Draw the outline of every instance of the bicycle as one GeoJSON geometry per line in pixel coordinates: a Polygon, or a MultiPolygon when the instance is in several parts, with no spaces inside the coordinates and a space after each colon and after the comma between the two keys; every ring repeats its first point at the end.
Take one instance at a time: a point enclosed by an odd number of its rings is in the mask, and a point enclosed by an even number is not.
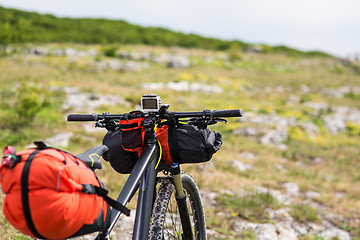
{"type": "MultiPolygon", "coordinates": [[[[163,104],[157,95],[144,95],[141,101],[145,133],[143,150],[118,196],[116,201],[125,207],[139,188],[137,207],[132,239],[136,240],[155,239],[189,239],[206,240],[206,226],[203,208],[199,190],[194,179],[188,174],[180,170],[180,164],[165,165],[158,166],[161,156],[160,149],[154,129],[164,120],[179,123],[180,119],[186,119],[194,124],[205,126],[226,120],[221,118],[232,117],[242,117],[242,109],[222,110],[205,110],[198,112],[168,112],[169,105],[163,104]],[[165,176],[158,176],[158,172],[163,172],[165,176]]],[[[120,120],[128,119],[129,114],[114,114],[104,113],[102,114],[68,114],[67,121],[96,121],[95,126],[113,130],[120,120]]],[[[96,168],[101,168],[100,157],[96,163],[87,156],[94,154],[101,155],[107,150],[106,146],[99,145],[78,156],[86,162],[96,168]]],[[[111,214],[111,224],[106,230],[98,233],[96,240],[110,240],[110,234],[120,216],[121,212],[112,207],[111,214]]]]}

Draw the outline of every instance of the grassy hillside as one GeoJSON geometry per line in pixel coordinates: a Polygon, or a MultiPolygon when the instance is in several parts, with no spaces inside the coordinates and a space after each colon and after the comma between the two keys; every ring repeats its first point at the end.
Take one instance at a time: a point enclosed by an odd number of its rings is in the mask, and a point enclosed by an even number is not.
{"type": "MultiPolygon", "coordinates": [[[[40,14],[36,13],[4,8],[0,6],[0,45],[6,45],[10,43],[54,43],[52,42],[62,43],[66,42],[91,44],[98,43],[105,44],[103,43],[141,44],[160,46],[179,46],[189,48],[197,48],[223,50],[230,49],[252,49],[252,45],[238,40],[230,41],[204,37],[193,34],[187,34],[171,31],[163,28],[145,27],[131,24],[121,20],[95,19],[82,19],[60,18],[47,14],[40,14]]],[[[320,52],[304,52],[284,46],[278,46],[272,47],[265,45],[260,45],[256,49],[263,52],[278,52],[301,55],[309,55],[328,56],[328,54],[320,52]]]]}
{"type": "MultiPolygon", "coordinates": [[[[110,48],[102,45],[58,44],[27,45],[21,52],[0,58],[0,149],[10,143],[21,149],[35,140],[42,139],[51,144],[77,154],[101,142],[105,132],[101,130],[93,130],[93,124],[69,123],[65,121],[66,114],[77,112],[127,112],[138,108],[139,100],[143,93],[155,93],[162,97],[163,103],[169,103],[173,111],[185,111],[210,109],[243,108],[246,116],[240,121],[232,119],[229,123],[212,127],[222,133],[224,142],[221,149],[209,163],[183,167],[195,177],[203,195],[209,233],[209,239],[256,239],[264,229],[275,229],[272,234],[296,234],[298,239],[356,239],[360,239],[359,211],[360,207],[359,169],[360,165],[360,124],[359,120],[360,77],[356,63],[346,62],[331,58],[290,56],[282,54],[247,53],[209,50],[159,47],[140,45],[114,45],[110,48]]],[[[104,169],[97,173],[113,195],[120,189],[126,177],[116,174],[107,163],[103,161],[104,169]]],[[[0,239],[23,239],[24,237],[8,225],[0,214],[0,239]]],[[[131,203],[129,207],[134,208],[136,203],[131,203]]]]}

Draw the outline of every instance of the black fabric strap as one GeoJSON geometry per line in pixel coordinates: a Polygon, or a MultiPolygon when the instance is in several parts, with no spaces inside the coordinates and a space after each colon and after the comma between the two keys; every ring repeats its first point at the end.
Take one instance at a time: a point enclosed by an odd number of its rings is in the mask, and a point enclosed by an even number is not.
{"type": "Polygon", "coordinates": [[[120,203],[106,195],[107,196],[102,196],[107,203],[112,207],[121,212],[127,216],[130,216],[130,210],[120,203]]]}
{"type": "Polygon", "coordinates": [[[137,123],[130,123],[126,124],[119,124],[119,126],[121,130],[125,130],[133,128],[135,128],[139,127],[139,124],[137,123]]]}
{"type": "Polygon", "coordinates": [[[168,132],[168,141],[170,153],[171,158],[174,163],[181,163],[181,159],[179,155],[179,148],[177,140],[177,127],[169,127],[168,132]]]}
{"type": "Polygon", "coordinates": [[[36,149],[35,151],[31,153],[25,162],[22,173],[21,178],[21,193],[23,209],[24,216],[27,224],[32,233],[38,238],[43,239],[45,239],[36,229],[32,220],[29,204],[29,191],[28,184],[30,167],[33,159],[34,159],[35,155],[39,153],[42,149],[36,149]]]}
{"type": "Polygon", "coordinates": [[[82,190],[84,193],[91,194],[96,194],[99,196],[103,197],[104,200],[112,207],[121,212],[127,216],[130,216],[130,210],[120,203],[113,199],[108,196],[108,190],[103,187],[101,182],[99,182],[101,186],[102,187],[98,187],[91,184],[82,184],[82,190]]]}

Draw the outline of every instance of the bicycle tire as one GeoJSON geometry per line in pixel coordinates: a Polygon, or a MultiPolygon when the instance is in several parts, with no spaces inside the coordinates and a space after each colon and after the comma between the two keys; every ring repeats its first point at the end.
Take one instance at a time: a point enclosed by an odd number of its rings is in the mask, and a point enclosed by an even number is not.
{"type": "MultiPolygon", "coordinates": [[[[149,234],[149,239],[154,240],[177,239],[182,239],[182,228],[175,195],[175,187],[171,177],[165,177],[163,178],[158,178],[157,183],[157,193],[152,212],[151,223],[149,234]]],[[[206,226],[203,207],[199,190],[193,178],[188,174],[184,172],[181,172],[181,178],[185,193],[187,196],[187,200],[193,234],[195,240],[206,240],[206,226]]]]}

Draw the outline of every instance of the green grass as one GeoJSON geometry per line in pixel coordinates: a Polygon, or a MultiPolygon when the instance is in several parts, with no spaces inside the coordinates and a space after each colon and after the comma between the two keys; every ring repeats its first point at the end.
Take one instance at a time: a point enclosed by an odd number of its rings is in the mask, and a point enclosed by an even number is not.
{"type": "MultiPolygon", "coordinates": [[[[172,111],[198,111],[205,108],[214,109],[243,108],[245,113],[268,114],[275,113],[282,117],[295,117],[298,121],[314,123],[319,129],[318,135],[313,139],[300,127],[292,127],[286,142],[288,148],[284,150],[260,144],[256,139],[232,134],[240,127],[257,127],[257,125],[232,119],[226,124],[219,124],[210,128],[222,132],[224,143],[219,152],[215,154],[211,162],[204,165],[192,165],[182,166],[196,179],[201,191],[206,189],[213,192],[220,193],[224,191],[237,192],[241,189],[247,190],[249,196],[241,196],[234,194],[224,195],[218,198],[219,205],[213,208],[206,207],[207,227],[225,235],[224,239],[234,238],[230,223],[242,216],[252,221],[261,222],[269,222],[264,208],[276,209],[280,206],[271,196],[252,192],[255,185],[273,189],[282,190],[281,186],[287,182],[297,182],[302,192],[315,191],[321,195],[315,199],[324,207],[344,216],[347,224],[338,222],[338,226],[351,233],[352,239],[359,239],[360,225],[354,220],[359,218],[358,210],[360,206],[358,184],[360,163],[358,126],[347,122],[347,131],[334,136],[325,128],[321,118],[331,114],[331,106],[347,106],[359,109],[359,103],[356,94],[349,94],[340,99],[321,93],[324,88],[337,88],[341,86],[360,86],[360,75],[347,66],[341,65],[335,59],[312,56],[312,57],[268,53],[254,54],[243,53],[231,62],[221,60],[221,55],[228,55],[227,51],[214,51],[194,49],[155,47],[140,45],[119,45],[118,51],[128,50],[140,53],[144,51],[154,55],[169,54],[184,54],[196,60],[189,69],[172,69],[149,62],[149,68],[134,72],[122,72],[111,70],[97,71],[87,63],[94,61],[114,60],[118,58],[104,56],[102,45],[56,44],[44,44],[43,47],[56,48],[64,48],[69,47],[84,51],[96,48],[101,56],[89,57],[80,57],[76,60],[63,56],[31,56],[21,53],[0,57],[0,150],[8,144],[13,144],[18,150],[35,140],[48,138],[57,133],[70,131],[74,133],[66,150],[74,154],[78,154],[92,146],[100,144],[105,133],[86,133],[80,123],[66,123],[65,116],[75,110],[65,111],[61,108],[65,93],[49,91],[53,87],[74,86],[87,93],[118,95],[126,100],[130,106],[102,106],[94,111],[99,112],[123,113],[133,110],[138,104],[140,96],[150,92],[141,88],[143,83],[166,83],[173,81],[201,82],[210,85],[219,85],[224,89],[222,93],[210,94],[199,92],[181,92],[164,88],[152,91],[160,96],[163,103],[169,103],[172,111]],[[329,108],[316,114],[302,103],[310,101],[326,103],[329,108]],[[236,171],[231,164],[234,159],[255,166],[253,170],[245,172],[236,171]],[[251,160],[242,157],[241,152],[250,152],[258,156],[251,160]],[[310,87],[310,92],[304,93],[301,89],[302,84],[310,87]],[[296,96],[299,100],[291,105],[288,100],[292,96],[296,96]],[[281,172],[273,165],[280,164],[287,171],[281,172]],[[312,161],[316,158],[321,158],[323,162],[316,164],[312,161]],[[215,58],[214,62],[204,60],[208,58],[215,58]],[[279,92],[279,86],[285,89],[279,92]],[[342,71],[334,71],[336,67],[342,71]],[[337,197],[341,193],[343,197],[337,197]]],[[[127,176],[122,176],[113,172],[108,163],[104,162],[102,170],[97,173],[114,198],[123,185],[127,176]]],[[[302,221],[316,221],[315,214],[308,206],[294,205],[292,214],[302,221]]],[[[21,235],[6,223],[4,216],[0,213],[1,239],[13,239],[21,235]]],[[[244,233],[243,238],[253,239],[252,233],[244,233]]],[[[307,235],[302,239],[320,239],[313,235],[307,235]]],[[[136,202],[132,201],[130,207],[135,208],[136,202]]],[[[265,127],[267,123],[261,123],[261,127],[265,127]]]]}
{"type": "Polygon", "coordinates": [[[289,212],[292,217],[296,220],[300,222],[319,222],[319,218],[315,209],[308,204],[300,204],[296,205],[292,205],[291,208],[292,210],[289,212]]]}
{"type": "Polygon", "coordinates": [[[319,236],[315,234],[308,234],[304,235],[300,235],[299,237],[299,240],[324,240],[324,238],[319,236]]]}
{"type": "Polygon", "coordinates": [[[245,230],[241,232],[240,233],[239,238],[245,240],[257,240],[256,236],[254,232],[255,231],[249,230],[245,230]]]}
{"type": "Polygon", "coordinates": [[[20,81],[17,85],[13,85],[10,87],[1,89],[0,95],[2,111],[0,111],[0,127],[3,131],[0,137],[0,142],[5,145],[24,145],[33,139],[42,136],[36,131],[34,131],[35,128],[42,127],[50,129],[56,125],[63,126],[63,122],[59,120],[63,114],[59,111],[64,95],[61,91],[50,91],[49,88],[37,82],[20,81]]]}
{"type": "Polygon", "coordinates": [[[238,216],[246,220],[258,222],[268,222],[269,218],[266,212],[266,209],[278,209],[280,206],[276,199],[273,198],[270,193],[261,193],[255,192],[253,193],[249,193],[244,196],[232,195],[224,195],[218,197],[218,201],[223,204],[226,209],[232,213],[230,214],[234,217],[238,216]]]}

